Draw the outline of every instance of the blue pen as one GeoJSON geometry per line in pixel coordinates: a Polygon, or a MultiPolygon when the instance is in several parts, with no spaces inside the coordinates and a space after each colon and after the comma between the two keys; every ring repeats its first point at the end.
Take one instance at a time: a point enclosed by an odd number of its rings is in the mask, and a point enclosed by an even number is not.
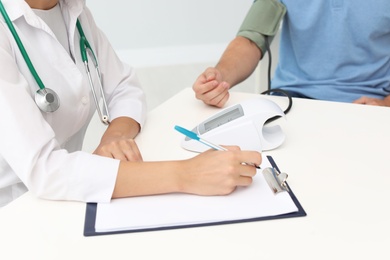
{"type": "Polygon", "coordinates": [[[176,125],[175,127],[175,131],[176,130],[188,137],[194,140],[196,140],[216,150],[225,151],[227,151],[227,149],[223,147],[212,143],[202,138],[201,138],[195,133],[182,127],[176,125]]]}
{"type": "MultiPolygon", "coordinates": [[[[174,128],[181,133],[190,138],[194,140],[196,140],[216,150],[224,151],[228,151],[229,150],[223,147],[212,143],[200,137],[195,133],[182,127],[176,125],[174,128]]],[[[252,163],[248,163],[244,162],[241,164],[253,166],[257,168],[258,169],[262,169],[257,165],[252,163]]]]}

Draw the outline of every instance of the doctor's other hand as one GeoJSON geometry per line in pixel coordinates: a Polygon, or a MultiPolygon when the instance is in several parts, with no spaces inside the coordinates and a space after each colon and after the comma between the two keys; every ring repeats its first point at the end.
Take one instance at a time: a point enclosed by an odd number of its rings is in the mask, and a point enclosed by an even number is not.
{"type": "Polygon", "coordinates": [[[134,139],[122,138],[119,137],[115,138],[108,138],[101,142],[93,153],[97,155],[108,157],[124,161],[143,161],[143,159],[139,149],[134,139]]]}
{"type": "Polygon", "coordinates": [[[229,92],[230,84],[224,81],[223,81],[221,72],[217,68],[209,67],[198,77],[193,85],[193,89],[195,93],[196,98],[202,101],[206,104],[218,107],[223,107],[229,98],[229,92]]]}
{"type": "Polygon", "coordinates": [[[143,161],[140,151],[134,139],[139,132],[140,128],[139,124],[134,120],[130,118],[124,117],[120,117],[113,120],[108,127],[103,136],[99,145],[94,152],[94,154],[116,159],[123,161],[128,161],[139,162],[143,161]]]}
{"type": "Polygon", "coordinates": [[[209,150],[185,161],[187,170],[182,176],[183,191],[186,192],[201,195],[226,195],[231,193],[239,186],[248,186],[252,183],[252,179],[255,175],[257,170],[256,167],[242,164],[242,162],[250,162],[260,166],[262,158],[260,153],[255,151],[242,151],[237,147],[231,147],[227,147],[228,151],[209,150]]]}

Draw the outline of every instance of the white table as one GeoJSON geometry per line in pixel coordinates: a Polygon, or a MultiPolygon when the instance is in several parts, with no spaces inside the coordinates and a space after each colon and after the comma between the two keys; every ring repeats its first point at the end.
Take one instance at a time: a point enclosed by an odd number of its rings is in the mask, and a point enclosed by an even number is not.
{"type": "MultiPolygon", "coordinates": [[[[389,259],[388,248],[390,241],[390,168],[387,164],[390,160],[390,108],[298,99],[294,99],[294,104],[285,121],[279,120],[273,123],[281,124],[286,135],[286,140],[282,146],[263,155],[272,155],[281,170],[289,174],[289,184],[307,213],[306,217],[236,224],[162,231],[90,237],[83,237],[85,203],[40,200],[27,193],[9,205],[0,210],[0,259],[210,259],[389,259]]],[[[195,155],[180,148],[179,143],[183,136],[173,129],[175,124],[190,128],[219,110],[196,101],[192,90],[187,88],[151,112],[144,131],[137,139],[138,144],[145,160],[183,159],[195,155]]],[[[254,96],[254,94],[232,92],[228,106],[254,96]]],[[[284,107],[288,104],[284,97],[267,97],[284,107]]]]}

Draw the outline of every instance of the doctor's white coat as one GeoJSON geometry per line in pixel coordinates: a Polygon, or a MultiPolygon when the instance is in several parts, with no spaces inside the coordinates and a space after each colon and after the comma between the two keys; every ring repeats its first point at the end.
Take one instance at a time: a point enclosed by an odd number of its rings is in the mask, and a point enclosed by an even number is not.
{"type": "Polygon", "coordinates": [[[133,69],[120,61],[105,36],[97,27],[83,0],[59,0],[68,32],[71,57],[58,41],[50,29],[30,8],[24,0],[2,0],[4,5],[38,74],[45,86],[54,90],[60,98],[60,108],[52,113],[41,112],[34,101],[34,94],[39,88],[24,60],[9,29],[2,18],[0,18],[0,109],[1,113],[0,142],[0,206],[4,205],[22,192],[27,188],[38,197],[55,200],[71,200],[91,202],[108,202],[112,194],[119,164],[117,160],[94,155],[80,151],[87,126],[96,110],[81,58],[79,42],[79,34],[76,28],[76,19],[80,20],[85,34],[91,45],[99,62],[103,84],[111,120],[121,116],[131,117],[143,126],[146,111],[144,94],[134,73],[133,69]]]}

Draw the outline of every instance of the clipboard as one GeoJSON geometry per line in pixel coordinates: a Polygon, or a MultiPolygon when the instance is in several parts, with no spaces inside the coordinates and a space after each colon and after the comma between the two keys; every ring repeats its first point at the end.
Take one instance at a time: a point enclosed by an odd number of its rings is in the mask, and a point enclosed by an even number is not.
{"type": "MultiPolygon", "coordinates": [[[[203,227],[217,225],[221,225],[241,223],[259,221],[279,219],[301,217],[303,217],[307,215],[305,211],[292,191],[287,182],[283,182],[282,184],[287,191],[298,210],[297,211],[285,214],[268,216],[257,217],[245,219],[237,219],[233,220],[212,222],[191,224],[181,225],[154,227],[148,228],[134,229],[130,229],[114,231],[101,232],[97,232],[95,228],[97,213],[97,203],[86,203],[86,210],[84,228],[84,237],[93,236],[108,235],[129,233],[142,232],[157,231],[175,229],[189,228],[198,227],[203,227]]],[[[280,171],[275,162],[271,156],[266,156],[273,168],[275,168],[279,173],[280,171]]]]}

